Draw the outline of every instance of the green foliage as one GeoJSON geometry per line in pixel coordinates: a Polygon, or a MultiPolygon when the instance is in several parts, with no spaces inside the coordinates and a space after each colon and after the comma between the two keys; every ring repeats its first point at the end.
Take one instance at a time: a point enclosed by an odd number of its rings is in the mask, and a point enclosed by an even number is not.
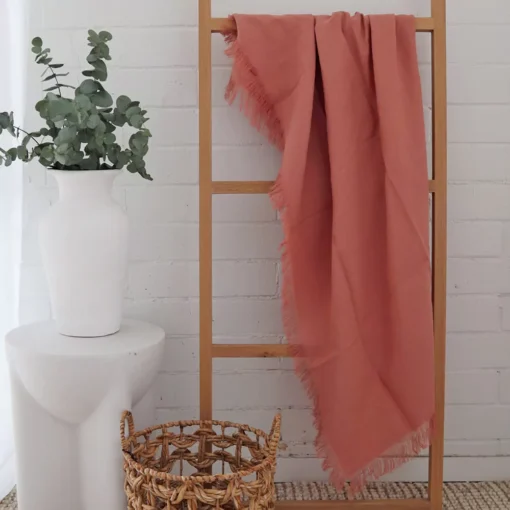
{"type": "Polygon", "coordinates": [[[45,127],[33,132],[26,131],[15,125],[13,113],[0,112],[0,135],[5,130],[21,142],[18,146],[5,150],[0,147],[0,165],[10,166],[17,159],[26,162],[36,159],[45,167],[62,170],[75,170],[120,169],[126,167],[128,171],[139,174],[146,179],[153,180],[146,170],[145,157],[149,149],[150,131],[145,127],[147,111],[142,109],[139,102],[121,94],[114,103],[111,94],[102,86],[109,76],[105,60],[111,60],[108,43],[113,38],[109,32],[88,30],[88,41],[91,48],[87,61],[92,68],[82,72],[86,79],[77,87],[59,82],[70,73],[56,72],[64,64],[53,63],[49,48],[43,49],[43,40],[39,37],[32,39],[32,51],[35,55],[35,62],[45,67],[42,81],[48,84],[45,97],[36,103],[35,108],[45,123],[45,127]],[[116,128],[129,125],[132,131],[127,148],[123,148],[118,142],[115,134],[116,128]],[[74,97],[65,97],[62,92],[68,89],[74,89],[74,97]]]}

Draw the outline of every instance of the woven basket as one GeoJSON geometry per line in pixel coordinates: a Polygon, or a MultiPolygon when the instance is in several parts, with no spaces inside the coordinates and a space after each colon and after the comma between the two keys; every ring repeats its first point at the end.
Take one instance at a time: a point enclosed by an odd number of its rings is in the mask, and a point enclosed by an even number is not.
{"type": "Polygon", "coordinates": [[[247,425],[221,421],[186,421],[172,422],[135,432],[132,414],[125,410],[121,422],[121,441],[124,459],[125,487],[129,510],[162,510],[251,509],[273,509],[275,501],[274,476],[276,465],[276,454],[280,437],[281,415],[276,415],[270,435],[247,425]],[[125,430],[126,421],[128,425],[128,437],[125,430]]]}

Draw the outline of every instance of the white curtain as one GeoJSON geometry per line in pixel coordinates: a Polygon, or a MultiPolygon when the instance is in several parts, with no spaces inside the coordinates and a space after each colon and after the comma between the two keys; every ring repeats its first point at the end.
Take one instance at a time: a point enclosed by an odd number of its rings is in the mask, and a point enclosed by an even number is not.
{"type": "MultiPolygon", "coordinates": [[[[18,311],[19,264],[21,259],[22,219],[22,190],[23,182],[21,165],[15,164],[8,168],[0,167],[0,344],[0,501],[12,490],[14,483],[14,466],[9,391],[4,342],[5,333],[17,325],[18,311]]],[[[0,111],[16,110],[18,122],[24,119],[24,91],[25,80],[24,73],[26,58],[26,41],[21,41],[26,38],[24,0],[0,0],[0,59],[2,70],[0,84],[0,111]]],[[[3,134],[0,138],[2,146],[10,146],[13,142],[9,135],[3,134]]]]}

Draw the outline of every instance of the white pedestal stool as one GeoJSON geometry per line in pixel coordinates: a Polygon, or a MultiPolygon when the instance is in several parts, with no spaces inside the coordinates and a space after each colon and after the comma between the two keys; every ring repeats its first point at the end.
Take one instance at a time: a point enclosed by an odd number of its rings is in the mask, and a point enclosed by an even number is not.
{"type": "Polygon", "coordinates": [[[156,377],[162,356],[164,341],[164,331],[158,327],[137,321],[126,320],[117,334],[99,338],[76,338],[59,335],[52,322],[34,324],[18,328],[7,335],[6,343],[11,376],[17,473],[17,489],[19,510],[124,510],[126,506],[123,490],[123,477],[119,425],[122,410],[134,408],[135,415],[143,407],[150,409],[151,403],[143,400],[156,377]]]}

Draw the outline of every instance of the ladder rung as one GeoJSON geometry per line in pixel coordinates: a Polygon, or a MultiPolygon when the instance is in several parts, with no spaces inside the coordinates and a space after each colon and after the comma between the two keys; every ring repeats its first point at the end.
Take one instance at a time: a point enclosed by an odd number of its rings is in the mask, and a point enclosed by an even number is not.
{"type": "Polygon", "coordinates": [[[213,344],[212,349],[213,358],[265,358],[286,357],[290,356],[288,345],[276,344],[251,344],[247,345],[239,344],[213,344]]]}
{"type": "MultiPolygon", "coordinates": [[[[265,194],[269,193],[274,183],[273,181],[212,181],[212,194],[265,194]]],[[[429,180],[429,193],[436,193],[436,182],[433,180],[429,180]]]]}
{"type": "MultiPolygon", "coordinates": [[[[211,18],[211,33],[218,33],[226,30],[230,30],[235,29],[235,23],[228,18],[211,18]]],[[[433,32],[434,28],[434,19],[429,17],[430,18],[416,18],[416,32],[433,32]]]]}
{"type": "Polygon", "coordinates": [[[269,193],[274,183],[273,181],[213,181],[212,186],[212,194],[265,194],[269,193]]]}

